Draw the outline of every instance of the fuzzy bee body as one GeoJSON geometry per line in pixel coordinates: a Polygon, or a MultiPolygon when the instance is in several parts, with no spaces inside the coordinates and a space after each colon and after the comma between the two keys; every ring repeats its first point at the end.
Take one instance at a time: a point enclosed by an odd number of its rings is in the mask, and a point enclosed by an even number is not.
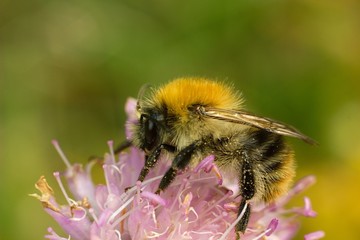
{"type": "Polygon", "coordinates": [[[236,177],[236,182],[240,188],[232,190],[237,194],[239,194],[246,198],[256,201],[270,202],[285,193],[295,174],[294,169],[294,159],[292,151],[289,146],[285,143],[282,136],[271,133],[264,130],[256,130],[254,131],[238,132],[229,137],[224,137],[214,140],[208,142],[205,150],[203,156],[213,153],[215,157],[215,163],[224,174],[222,175],[236,177]],[[249,170],[248,179],[244,178],[244,171],[249,170]]]}
{"type": "MultiPolygon", "coordinates": [[[[193,167],[208,155],[215,155],[214,162],[220,170],[226,181],[235,182],[238,188],[234,190],[243,197],[239,207],[239,215],[248,201],[256,201],[271,202],[286,192],[295,174],[294,167],[294,158],[292,150],[284,141],[283,135],[299,138],[309,143],[314,141],[292,127],[270,119],[261,117],[242,110],[242,98],[233,88],[224,84],[204,79],[192,78],[182,78],[175,80],[156,90],[146,99],[140,97],[138,101],[138,108],[139,123],[133,126],[133,136],[132,143],[145,151],[146,155],[145,165],[140,173],[139,180],[143,181],[149,171],[156,163],[160,155],[164,152],[170,153],[173,159],[171,167],[165,174],[159,185],[157,193],[165,190],[176,176],[177,172],[189,166],[193,167]]],[[[250,214],[250,205],[246,210],[243,217],[236,227],[237,231],[245,232],[250,214]]]]}

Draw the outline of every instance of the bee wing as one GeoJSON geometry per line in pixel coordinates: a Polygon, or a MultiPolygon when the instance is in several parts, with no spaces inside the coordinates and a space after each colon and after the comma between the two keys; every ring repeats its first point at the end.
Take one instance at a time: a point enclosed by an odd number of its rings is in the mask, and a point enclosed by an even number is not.
{"type": "Polygon", "coordinates": [[[139,113],[141,111],[142,105],[142,101],[144,101],[144,97],[146,92],[150,87],[151,89],[151,85],[147,83],[148,84],[145,84],[141,87],[139,93],[138,91],[137,102],[136,109],[139,113]]]}
{"type": "Polygon", "coordinates": [[[228,110],[206,107],[198,107],[197,111],[200,115],[214,119],[222,120],[235,123],[242,124],[269,131],[270,132],[282,135],[293,137],[300,139],[309,144],[317,145],[316,141],[305,135],[295,128],[291,126],[269,118],[265,117],[258,116],[252,113],[244,111],[236,110],[228,110]]]}

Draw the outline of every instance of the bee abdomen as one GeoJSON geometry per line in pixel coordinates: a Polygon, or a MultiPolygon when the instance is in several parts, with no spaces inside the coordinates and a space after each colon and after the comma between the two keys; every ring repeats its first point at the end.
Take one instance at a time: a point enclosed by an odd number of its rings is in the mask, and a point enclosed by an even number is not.
{"type": "Polygon", "coordinates": [[[266,130],[260,130],[253,133],[252,136],[254,147],[259,154],[257,158],[254,171],[258,172],[257,177],[257,186],[256,186],[259,198],[266,202],[270,202],[286,192],[295,174],[294,167],[294,159],[292,150],[284,141],[283,137],[280,135],[265,131],[266,130]]]}

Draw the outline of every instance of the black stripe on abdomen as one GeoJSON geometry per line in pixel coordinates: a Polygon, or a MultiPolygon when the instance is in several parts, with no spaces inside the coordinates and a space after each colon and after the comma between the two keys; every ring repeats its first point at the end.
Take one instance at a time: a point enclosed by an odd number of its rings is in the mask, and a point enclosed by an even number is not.
{"type": "Polygon", "coordinates": [[[280,135],[266,131],[266,130],[261,129],[251,133],[250,140],[247,147],[250,148],[256,149],[260,154],[257,160],[266,168],[267,172],[277,171],[281,168],[283,164],[283,160],[280,154],[284,152],[286,146],[285,145],[283,137],[280,135]]]}

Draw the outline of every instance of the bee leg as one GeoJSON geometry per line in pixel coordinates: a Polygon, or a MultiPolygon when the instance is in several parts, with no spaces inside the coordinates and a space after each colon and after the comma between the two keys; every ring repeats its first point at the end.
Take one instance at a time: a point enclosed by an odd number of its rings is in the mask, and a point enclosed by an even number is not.
{"type": "Polygon", "coordinates": [[[239,207],[238,216],[240,215],[246,205],[247,205],[243,216],[237,224],[235,228],[236,228],[236,231],[240,231],[240,232],[244,233],[248,224],[249,219],[251,210],[250,208],[250,204],[245,204],[254,196],[255,192],[255,184],[254,173],[252,168],[251,161],[248,156],[247,152],[243,152],[242,155],[243,160],[242,169],[242,176],[240,180],[240,190],[242,197],[242,199],[239,207]]]}
{"type": "Polygon", "coordinates": [[[155,193],[158,194],[167,188],[177,175],[177,171],[180,170],[184,169],[189,163],[194,152],[195,152],[199,145],[200,144],[196,142],[191,144],[180,151],[175,157],[172,163],[172,165],[165,174],[161,181],[157,190],[155,193]]]}
{"type": "MultiPolygon", "coordinates": [[[[243,233],[244,233],[248,224],[249,219],[250,215],[250,206],[248,203],[244,213],[242,217],[235,227],[235,229],[237,232],[239,231],[243,233]]],[[[238,217],[241,214],[246,204],[246,200],[247,201],[244,197],[241,201],[238,212],[238,217]]]]}
{"type": "MultiPolygon", "coordinates": [[[[115,156],[116,155],[118,154],[125,149],[131,146],[132,144],[132,142],[128,140],[127,140],[123,142],[118,146],[116,148],[114,151],[115,156]]],[[[95,155],[89,157],[88,161],[97,161],[102,162],[104,159],[105,158],[95,155]]]]}
{"type": "Polygon", "coordinates": [[[121,152],[125,149],[131,146],[132,144],[133,143],[129,140],[126,140],[123,142],[115,148],[114,153],[115,155],[120,153],[121,152]]]}
{"type": "Polygon", "coordinates": [[[154,151],[152,151],[150,155],[146,157],[145,164],[140,173],[139,178],[138,176],[138,181],[143,181],[147,175],[150,169],[154,167],[158,160],[162,149],[163,150],[164,149],[170,152],[174,152],[175,151],[175,147],[170,145],[164,144],[162,144],[157,147],[156,147],[154,151]]]}

